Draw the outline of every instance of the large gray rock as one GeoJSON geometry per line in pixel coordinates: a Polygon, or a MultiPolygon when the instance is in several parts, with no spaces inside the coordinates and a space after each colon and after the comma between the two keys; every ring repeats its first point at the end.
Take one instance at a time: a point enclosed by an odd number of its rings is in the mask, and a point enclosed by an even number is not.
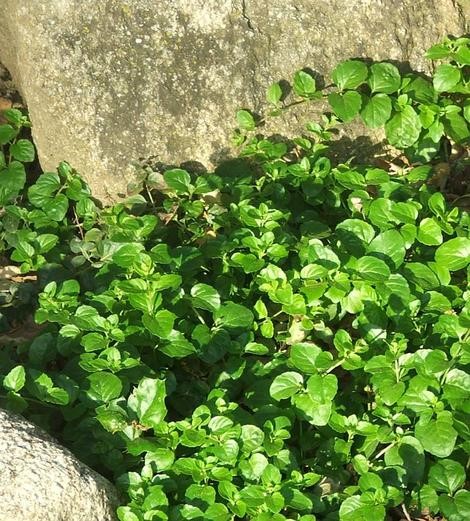
{"type": "MultiPolygon", "coordinates": [[[[448,34],[460,35],[468,31],[468,0],[284,0],[3,0],[0,4],[0,59],[9,69],[29,109],[41,162],[44,169],[53,169],[60,160],[67,159],[88,179],[98,196],[105,199],[114,199],[125,191],[126,183],[135,170],[129,164],[140,157],[156,155],[166,163],[195,160],[209,166],[230,152],[227,146],[234,123],[233,114],[240,106],[261,109],[266,88],[272,81],[291,77],[295,70],[307,66],[322,74],[328,73],[337,61],[350,57],[366,57],[410,62],[415,68],[426,70],[431,65],[422,58],[424,50],[448,34]]],[[[293,114],[276,124],[275,129],[287,135],[297,131],[304,117],[293,114]]]]}
{"type": "Polygon", "coordinates": [[[0,409],[0,521],[115,521],[115,512],[118,502],[116,492],[108,481],[77,460],[70,452],[62,447],[42,430],[19,416],[0,409]]]}

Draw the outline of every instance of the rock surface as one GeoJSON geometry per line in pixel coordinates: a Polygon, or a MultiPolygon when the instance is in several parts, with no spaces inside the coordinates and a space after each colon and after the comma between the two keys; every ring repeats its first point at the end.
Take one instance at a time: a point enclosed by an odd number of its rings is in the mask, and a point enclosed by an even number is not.
{"type": "Polygon", "coordinates": [[[23,418],[4,410],[0,410],[0,521],[116,521],[114,511],[118,504],[116,492],[108,481],[77,460],[70,452],[62,447],[43,431],[23,418]]]}
{"type": "MultiPolygon", "coordinates": [[[[290,77],[295,70],[308,66],[320,74],[327,74],[338,60],[353,57],[396,60],[426,71],[431,66],[423,58],[423,51],[448,34],[461,35],[468,31],[469,0],[296,0],[89,0],[3,0],[0,4],[0,60],[8,67],[29,109],[34,128],[33,133],[43,168],[52,169],[65,158],[86,177],[98,197],[109,200],[123,194],[134,171],[130,163],[138,158],[156,155],[164,162],[199,161],[208,167],[231,152],[227,147],[234,124],[234,111],[242,106],[259,110],[262,105],[266,88],[271,82],[290,77]]],[[[287,135],[297,131],[305,120],[301,114],[292,114],[284,121],[276,122],[276,130],[287,135]]]]}

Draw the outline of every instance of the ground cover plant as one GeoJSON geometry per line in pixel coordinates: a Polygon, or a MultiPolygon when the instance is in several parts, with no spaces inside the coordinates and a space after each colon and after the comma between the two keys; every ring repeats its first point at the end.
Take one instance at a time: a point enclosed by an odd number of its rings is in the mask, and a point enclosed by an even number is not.
{"type": "Polygon", "coordinates": [[[269,117],[295,103],[326,98],[335,114],[307,126],[308,134],[285,143],[258,136],[258,119],[246,110],[239,111],[236,140],[242,147],[238,162],[197,176],[181,169],[144,169],[141,193],[111,207],[101,208],[81,178],[67,163],[28,182],[24,165],[34,161],[34,147],[21,135],[29,120],[17,110],[5,111],[6,124],[0,125],[0,321],[2,406],[18,411],[50,430],[82,459],[117,483],[123,493],[120,520],[378,521],[442,515],[449,521],[470,520],[470,492],[465,488],[470,452],[470,284],[470,216],[463,208],[468,171],[470,39],[462,38],[433,46],[427,56],[437,61],[433,79],[413,73],[403,75],[391,63],[369,64],[350,59],[333,69],[333,86],[318,92],[314,78],[304,70],[295,74],[291,102],[277,83],[268,90],[269,117]],[[400,169],[332,162],[327,153],[334,126],[358,116],[370,127],[384,126],[388,141],[400,151],[400,169]],[[14,331],[23,328],[34,307],[33,340],[18,339],[14,331]]]}

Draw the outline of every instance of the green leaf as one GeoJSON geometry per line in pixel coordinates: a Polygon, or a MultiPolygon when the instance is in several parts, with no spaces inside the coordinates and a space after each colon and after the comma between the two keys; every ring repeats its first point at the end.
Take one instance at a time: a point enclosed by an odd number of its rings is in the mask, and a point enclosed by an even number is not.
{"type": "Polygon", "coordinates": [[[230,521],[233,517],[229,512],[227,508],[224,504],[219,503],[215,503],[209,506],[209,508],[205,511],[204,515],[204,519],[210,521],[230,521]]]}
{"type": "Polygon", "coordinates": [[[369,253],[374,253],[379,257],[386,261],[392,261],[397,269],[403,262],[405,255],[405,246],[403,238],[397,230],[388,230],[376,236],[373,240],[372,240],[367,249],[369,253]]]}
{"type": "Polygon", "coordinates": [[[14,129],[11,125],[7,124],[2,124],[4,125],[0,125],[0,146],[6,144],[12,140],[17,134],[17,130],[14,129]]]}
{"type": "Polygon", "coordinates": [[[61,405],[67,405],[70,400],[69,396],[66,390],[56,387],[52,387],[54,388],[49,389],[46,396],[44,397],[44,401],[50,403],[61,405]]]}
{"type": "Polygon", "coordinates": [[[163,173],[164,180],[168,187],[173,190],[178,194],[187,194],[191,192],[192,188],[191,182],[191,178],[188,172],[182,169],[173,169],[169,170],[163,173]]]}
{"type": "Polygon", "coordinates": [[[458,143],[465,142],[470,136],[470,131],[468,125],[466,121],[463,117],[456,113],[451,113],[445,115],[442,120],[446,134],[450,136],[452,139],[458,143]]]}
{"type": "Polygon", "coordinates": [[[96,418],[105,429],[109,432],[113,433],[118,432],[123,430],[127,427],[128,423],[126,418],[122,413],[115,411],[109,410],[107,411],[103,411],[97,414],[96,418]]]}
{"type": "Polygon", "coordinates": [[[403,108],[403,110],[395,114],[385,125],[385,130],[387,138],[390,144],[400,149],[404,149],[413,145],[417,140],[421,131],[421,122],[416,112],[413,107],[408,105],[403,108]]]}
{"type": "Polygon", "coordinates": [[[143,247],[140,243],[133,243],[131,244],[125,244],[120,246],[118,250],[114,252],[112,259],[114,263],[123,268],[131,267],[136,262],[140,260],[143,247]]]}
{"type": "Polygon", "coordinates": [[[181,276],[176,274],[163,274],[153,283],[154,289],[158,291],[170,288],[174,289],[179,287],[182,281],[181,276]]]}
{"type": "Polygon", "coordinates": [[[153,316],[146,314],[142,315],[142,321],[144,325],[152,334],[157,336],[163,339],[167,339],[172,331],[176,317],[177,316],[168,310],[160,310],[153,316]]]}
{"type": "Polygon", "coordinates": [[[316,84],[315,80],[311,75],[304,71],[301,70],[296,72],[294,76],[293,87],[294,91],[298,96],[308,98],[314,94],[316,90],[316,84]]]}
{"type": "Polygon", "coordinates": [[[233,421],[226,417],[222,416],[215,416],[208,422],[208,427],[212,432],[217,433],[221,433],[225,431],[233,426],[233,421]]]}
{"type": "Polygon", "coordinates": [[[437,92],[451,92],[456,85],[460,82],[461,76],[460,70],[455,66],[448,64],[440,64],[436,69],[433,79],[433,86],[437,92]]]}
{"type": "Polygon", "coordinates": [[[90,374],[86,379],[88,383],[89,387],[86,393],[88,397],[95,401],[108,402],[113,399],[119,397],[122,390],[122,384],[120,378],[113,374],[102,371],[90,374]]]}
{"type": "Polygon", "coordinates": [[[399,202],[393,204],[391,208],[391,214],[400,222],[409,224],[414,225],[416,220],[418,216],[418,209],[416,205],[409,202],[399,202]]]}
{"type": "Polygon", "coordinates": [[[146,462],[149,463],[151,462],[156,467],[159,472],[167,470],[171,468],[173,464],[175,459],[175,455],[173,451],[167,448],[155,448],[148,452],[146,458],[146,462]]]}
{"type": "Polygon", "coordinates": [[[313,374],[318,372],[317,364],[317,360],[323,353],[322,349],[312,343],[299,343],[292,346],[290,352],[290,360],[296,369],[308,374],[313,374]]]}
{"type": "Polygon", "coordinates": [[[60,222],[64,219],[66,215],[68,210],[69,204],[67,197],[63,194],[58,194],[52,199],[50,199],[44,204],[43,209],[46,214],[51,220],[60,222]]]}
{"type": "Polygon", "coordinates": [[[383,486],[383,480],[376,474],[372,472],[367,472],[360,476],[358,483],[359,487],[361,491],[365,492],[369,490],[380,490],[383,486]]]}
{"type": "Polygon", "coordinates": [[[358,276],[363,279],[374,282],[378,282],[383,281],[388,279],[391,273],[389,268],[385,262],[377,258],[369,256],[364,256],[359,259],[356,264],[355,269],[358,276]]]}
{"type": "Polygon", "coordinates": [[[375,505],[372,503],[361,503],[361,496],[352,496],[345,499],[341,504],[339,512],[339,517],[340,521],[384,521],[385,517],[385,509],[383,505],[375,505]]]}
{"type": "Polygon", "coordinates": [[[204,501],[207,505],[211,505],[215,504],[216,494],[215,490],[212,486],[193,484],[187,488],[185,493],[185,497],[190,500],[200,500],[204,501]]]}
{"type": "Polygon", "coordinates": [[[280,400],[284,399],[289,398],[298,392],[302,386],[303,382],[303,377],[299,373],[293,372],[284,372],[276,377],[273,381],[270,387],[269,391],[271,396],[276,400],[280,400]]]}
{"type": "Polygon", "coordinates": [[[253,116],[249,111],[245,110],[240,110],[236,112],[236,117],[239,127],[244,130],[251,131],[255,129],[256,125],[256,124],[255,120],[253,116]]]}
{"type": "Polygon", "coordinates": [[[248,480],[255,481],[259,479],[268,465],[268,460],[263,454],[259,453],[255,453],[250,456],[250,459],[240,462],[239,467],[243,476],[248,480]]]}
{"type": "Polygon", "coordinates": [[[465,268],[470,262],[470,239],[463,237],[456,237],[445,242],[435,251],[435,260],[437,264],[447,267],[450,271],[456,271],[465,268]]]}
{"type": "Polygon", "coordinates": [[[165,404],[166,391],[165,382],[162,380],[143,377],[137,386],[133,391],[131,395],[128,399],[128,406],[137,416],[141,424],[148,427],[158,428],[165,418],[167,410],[165,404]]]}
{"type": "Polygon", "coordinates": [[[418,241],[426,245],[431,246],[438,246],[443,242],[442,232],[440,227],[434,218],[424,218],[420,223],[418,228],[417,237],[418,241]]]}
{"type": "Polygon", "coordinates": [[[454,60],[458,63],[464,65],[470,65],[470,46],[468,42],[466,44],[460,45],[457,51],[454,55],[454,60]]]}
{"type": "Polygon", "coordinates": [[[43,254],[53,249],[59,240],[59,238],[57,235],[49,234],[42,234],[37,236],[35,240],[39,247],[39,253],[43,254]]]}
{"type": "Polygon", "coordinates": [[[384,459],[386,466],[393,466],[402,467],[405,469],[407,478],[410,483],[417,483],[422,481],[425,468],[425,459],[423,447],[417,439],[411,436],[405,436],[400,439],[398,444],[393,446],[389,450],[385,452],[384,459]]]}
{"type": "Polygon", "coordinates": [[[435,44],[437,45],[433,45],[425,54],[425,57],[432,60],[436,60],[446,58],[450,55],[450,51],[449,47],[445,44],[435,44]]]}
{"type": "MultiPolygon", "coordinates": [[[[454,368],[447,372],[443,389],[444,389],[444,399],[450,402],[456,408],[464,407],[464,405],[470,397],[470,374],[457,368],[454,368]]],[[[464,316],[461,316],[460,321],[463,321],[464,316]]]]}
{"type": "Polygon", "coordinates": [[[36,336],[33,341],[29,347],[29,359],[31,364],[35,367],[44,367],[46,364],[54,359],[56,354],[55,344],[53,335],[50,333],[47,333],[36,336]]]}
{"type": "Polygon", "coordinates": [[[240,496],[243,502],[249,507],[255,508],[260,506],[264,504],[264,499],[265,493],[263,487],[255,485],[249,485],[245,487],[240,491],[240,496]]]}
{"type": "Polygon", "coordinates": [[[60,180],[58,175],[54,173],[43,173],[38,179],[35,184],[28,189],[28,196],[30,203],[37,207],[42,208],[50,200],[52,196],[60,187],[60,180]]]}
{"type": "Polygon", "coordinates": [[[337,116],[345,122],[351,121],[359,112],[361,108],[362,100],[360,94],[354,91],[347,91],[343,93],[332,93],[328,95],[328,100],[333,110],[337,116]]]}
{"type": "Polygon", "coordinates": [[[260,356],[265,355],[269,353],[269,348],[262,344],[254,342],[249,342],[245,347],[244,351],[247,353],[258,355],[260,356]]]}
{"type": "Polygon", "coordinates": [[[402,92],[407,94],[409,97],[418,102],[425,104],[421,109],[428,112],[427,105],[434,103],[436,101],[437,95],[434,88],[432,84],[429,80],[424,78],[420,76],[415,75],[410,77],[411,81],[407,85],[403,87],[402,92]]]}
{"type": "Polygon", "coordinates": [[[241,430],[242,450],[247,452],[251,452],[259,448],[263,443],[265,436],[263,432],[259,427],[253,425],[245,424],[247,425],[242,425],[241,430]]]}
{"type": "Polygon", "coordinates": [[[214,316],[217,326],[229,329],[250,329],[254,320],[254,315],[250,310],[240,304],[236,304],[233,302],[227,302],[215,312],[214,316]]]}
{"type": "Polygon", "coordinates": [[[30,140],[24,139],[19,139],[16,143],[12,144],[9,149],[12,156],[17,160],[23,162],[33,162],[35,158],[35,150],[33,145],[30,140]]]}
{"type": "Polygon", "coordinates": [[[26,175],[24,167],[19,161],[12,161],[6,169],[0,171],[0,205],[5,205],[18,195],[25,185],[26,179],[26,175]]]}
{"type": "Polygon", "coordinates": [[[27,261],[34,256],[35,252],[34,247],[27,242],[22,240],[20,240],[17,244],[15,249],[11,256],[12,260],[19,262],[27,261]]]}
{"type": "Polygon", "coordinates": [[[184,334],[179,331],[172,330],[168,336],[164,339],[168,342],[161,345],[159,345],[159,350],[168,356],[172,358],[183,358],[192,354],[197,351],[196,350],[195,346],[185,338],[184,334]]]}
{"type": "Polygon", "coordinates": [[[435,490],[446,492],[450,495],[452,495],[460,488],[464,485],[466,478],[465,468],[459,463],[450,459],[443,459],[434,464],[430,469],[429,473],[428,482],[435,490]]]}
{"type": "Polygon", "coordinates": [[[306,494],[297,489],[292,486],[286,485],[280,490],[285,499],[286,506],[298,511],[311,511],[313,507],[313,503],[311,498],[306,494]]]}
{"type": "Polygon", "coordinates": [[[94,330],[95,329],[101,329],[104,327],[105,321],[94,307],[84,305],[80,306],[76,309],[74,320],[75,324],[82,329],[94,330]]]}
{"type": "Polygon", "coordinates": [[[269,103],[273,105],[278,105],[281,99],[283,93],[279,83],[274,83],[268,88],[266,98],[268,102],[269,103]]]}
{"type": "Polygon", "coordinates": [[[117,508],[117,513],[119,521],[143,521],[144,519],[142,514],[135,508],[127,506],[121,506],[117,508]]]}
{"type": "Polygon", "coordinates": [[[195,506],[188,504],[178,505],[175,509],[177,513],[176,519],[191,520],[197,520],[202,521],[204,518],[204,514],[201,509],[195,506]]]}
{"type": "Polygon", "coordinates": [[[365,63],[355,60],[347,60],[349,61],[344,61],[338,64],[332,73],[333,82],[342,90],[349,89],[355,89],[366,80],[368,73],[368,69],[365,63]]]}
{"type": "Polygon", "coordinates": [[[374,228],[367,222],[357,219],[347,219],[336,226],[336,232],[341,242],[346,248],[350,252],[359,257],[365,253],[366,246],[371,242],[375,235],[374,228]]]}
{"type": "Polygon", "coordinates": [[[428,204],[429,208],[436,216],[441,218],[442,220],[446,220],[446,202],[442,193],[436,191],[428,200],[428,204]]]}
{"type": "Polygon", "coordinates": [[[18,109],[12,108],[3,111],[2,115],[5,120],[17,127],[26,126],[28,120],[26,116],[23,116],[22,112],[18,109]]]}
{"type": "Polygon", "coordinates": [[[302,268],[300,274],[301,278],[306,279],[320,279],[326,277],[329,271],[327,267],[317,264],[312,263],[307,265],[302,268]]]}
{"type": "Polygon", "coordinates": [[[149,511],[156,508],[163,506],[164,507],[169,505],[168,500],[165,494],[161,485],[154,486],[150,486],[148,490],[144,500],[142,506],[145,511],[149,511]]]}
{"type": "Polygon", "coordinates": [[[376,128],[381,127],[389,120],[392,109],[392,105],[390,97],[386,94],[376,94],[370,98],[366,98],[367,100],[361,111],[361,117],[365,124],[370,128],[376,128]]]}
{"type": "Polygon", "coordinates": [[[217,311],[220,307],[221,302],[219,293],[211,286],[206,284],[200,283],[192,287],[191,291],[191,295],[193,298],[192,302],[194,307],[204,309],[210,311],[217,311]]]}
{"type": "MultiPolygon", "coordinates": [[[[266,505],[271,512],[275,513],[279,512],[283,509],[285,504],[285,500],[283,496],[280,492],[274,492],[266,497],[266,505]]],[[[284,521],[284,516],[282,516],[277,519],[281,519],[284,521]]],[[[268,519],[276,519],[274,516],[268,519]]]]}
{"type": "Polygon", "coordinates": [[[236,264],[240,265],[243,269],[245,273],[251,273],[256,272],[263,268],[265,264],[263,260],[250,253],[246,254],[239,252],[237,252],[232,255],[231,260],[236,264]]]}
{"type": "Polygon", "coordinates": [[[307,382],[307,393],[296,395],[294,399],[295,404],[304,414],[309,422],[314,425],[323,426],[327,424],[331,415],[333,400],[337,392],[337,379],[334,375],[329,374],[325,375],[312,375],[307,382]]]}
{"type": "Polygon", "coordinates": [[[427,485],[423,485],[412,492],[413,504],[419,505],[419,508],[428,509],[433,512],[437,512],[439,508],[438,503],[438,497],[436,492],[431,486],[427,485]]]}
{"type": "Polygon", "coordinates": [[[376,63],[371,66],[369,70],[369,74],[368,83],[373,93],[378,92],[380,93],[391,94],[397,91],[400,87],[401,83],[401,79],[399,71],[396,66],[390,63],[382,62],[384,63],[376,63]]]}
{"type": "Polygon", "coordinates": [[[415,437],[419,440],[426,451],[440,458],[445,458],[451,455],[454,449],[457,437],[457,433],[452,424],[452,416],[449,412],[450,417],[442,414],[438,419],[427,422],[420,420],[415,427],[415,437]]]}
{"type": "Polygon", "coordinates": [[[439,496],[438,502],[440,510],[445,516],[446,521],[467,521],[470,517],[470,492],[466,490],[460,490],[455,494],[454,498],[444,495],[439,496]]]}
{"type": "Polygon", "coordinates": [[[24,387],[26,379],[24,366],[19,365],[10,370],[10,372],[3,378],[3,386],[7,389],[16,392],[20,391],[24,387]]]}
{"type": "Polygon", "coordinates": [[[407,262],[404,267],[404,272],[407,278],[413,282],[417,284],[426,290],[435,288],[440,285],[439,281],[436,275],[428,266],[421,263],[417,263],[407,262]]]}

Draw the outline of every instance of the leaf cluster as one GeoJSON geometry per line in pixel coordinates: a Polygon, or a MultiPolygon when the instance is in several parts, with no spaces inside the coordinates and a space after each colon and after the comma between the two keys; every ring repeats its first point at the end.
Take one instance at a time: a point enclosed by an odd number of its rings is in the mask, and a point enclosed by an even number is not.
{"type": "MultiPolygon", "coordinates": [[[[467,145],[470,139],[470,104],[468,97],[470,86],[470,39],[462,37],[433,46],[426,54],[427,58],[440,61],[431,78],[417,72],[401,73],[397,66],[388,62],[369,62],[358,60],[347,60],[340,63],[333,70],[331,76],[332,83],[320,90],[314,76],[303,70],[297,71],[290,86],[293,96],[287,97],[280,83],[271,84],[267,92],[266,99],[270,107],[266,117],[277,116],[294,105],[307,102],[316,102],[323,99],[327,100],[336,121],[346,123],[358,118],[368,127],[372,129],[383,127],[389,144],[405,153],[412,162],[427,162],[446,155],[444,144],[450,140],[458,145],[467,145]]],[[[236,135],[236,143],[244,143],[246,131],[254,131],[263,120],[256,120],[248,110],[238,111],[237,118],[240,129],[236,135]]],[[[321,127],[315,124],[308,129],[321,135],[321,127]]]]}
{"type": "MultiPolygon", "coordinates": [[[[197,176],[179,168],[150,172],[143,193],[104,209],[93,199],[86,184],[67,163],[29,183],[23,177],[12,184],[11,166],[34,157],[9,129],[0,130],[7,153],[3,153],[0,252],[26,276],[35,276],[35,321],[40,330],[34,341],[2,346],[0,353],[2,405],[31,417],[52,431],[83,460],[115,480],[128,500],[118,511],[120,521],[236,520],[275,521],[383,521],[399,507],[419,517],[422,512],[441,513],[450,521],[464,521],[470,517],[470,493],[464,489],[470,451],[469,409],[470,399],[470,217],[427,182],[432,167],[426,163],[396,172],[365,165],[335,164],[327,157],[330,119],[315,135],[286,144],[258,138],[247,141],[236,168],[224,167],[197,176]]],[[[366,81],[370,96],[404,96],[404,78],[397,79],[393,68],[346,62],[336,68],[333,75],[342,104],[366,81]]],[[[317,96],[313,77],[297,73],[294,92],[309,99],[317,96]]],[[[463,60],[465,43],[446,43],[429,53],[449,51],[453,60],[463,60]]],[[[390,121],[405,111],[422,111],[410,95],[406,104],[391,115],[390,121]]],[[[281,95],[274,86],[268,95],[276,105],[281,95]]]]}

